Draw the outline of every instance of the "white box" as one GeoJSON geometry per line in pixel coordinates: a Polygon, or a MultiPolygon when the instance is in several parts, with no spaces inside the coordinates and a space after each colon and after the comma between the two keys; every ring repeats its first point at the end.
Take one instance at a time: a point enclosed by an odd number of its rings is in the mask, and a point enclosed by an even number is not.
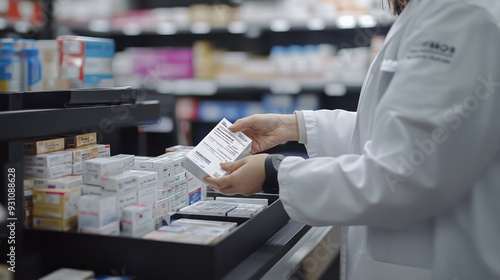
{"type": "Polygon", "coordinates": [[[267,207],[268,205],[268,199],[250,198],[246,198],[228,197],[219,196],[214,199],[217,201],[221,201],[237,203],[242,204],[251,204],[262,205],[267,207]]]}
{"type": "Polygon", "coordinates": [[[137,202],[137,191],[135,190],[127,192],[115,192],[105,191],[103,190],[101,194],[103,196],[116,196],[117,206],[117,212],[120,218],[121,218],[122,209],[127,206],[138,203],[137,202]]]}
{"type": "Polygon", "coordinates": [[[223,202],[212,200],[214,201],[200,201],[192,205],[183,208],[179,210],[179,213],[186,214],[198,215],[221,216],[226,216],[228,212],[234,209],[239,205],[235,203],[223,202]]]}
{"type": "Polygon", "coordinates": [[[50,179],[42,178],[33,178],[33,181],[34,189],[38,189],[47,188],[48,186],[48,180],[50,179]]]}
{"type": "Polygon", "coordinates": [[[157,188],[155,186],[145,189],[137,190],[137,203],[140,204],[149,205],[152,209],[154,208],[157,201],[157,188]]]}
{"type": "Polygon", "coordinates": [[[83,195],[79,198],[78,205],[78,229],[91,227],[94,228],[99,228],[106,225],[118,220],[117,213],[116,200],[116,196],[83,195]]]}
{"type": "Polygon", "coordinates": [[[250,152],[252,142],[250,138],[249,138],[241,132],[232,133],[226,128],[232,124],[228,120],[223,119],[194,149],[187,154],[184,164],[184,168],[190,172],[199,179],[202,180],[206,176],[218,178],[227,174],[220,166],[220,162],[233,162],[242,158],[250,152]]]}
{"type": "Polygon", "coordinates": [[[83,185],[82,188],[82,195],[102,195],[102,188],[101,186],[87,185],[83,185]]]}
{"type": "Polygon", "coordinates": [[[173,163],[172,159],[166,158],[153,158],[155,159],[148,160],[140,163],[139,168],[140,170],[153,171],[158,173],[158,178],[159,180],[163,180],[170,177],[174,175],[173,170],[173,163]]]}
{"type": "Polygon", "coordinates": [[[66,280],[70,279],[75,280],[85,280],[94,277],[94,272],[92,271],[87,271],[72,269],[65,268],[61,268],[56,271],[49,274],[39,279],[40,280],[66,280]]]}
{"type": "Polygon", "coordinates": [[[175,212],[174,210],[175,196],[172,196],[161,200],[156,203],[156,217],[162,216],[167,214],[175,212]]]}
{"type": "Polygon", "coordinates": [[[72,174],[72,165],[70,164],[62,164],[64,165],[60,165],[51,167],[25,166],[24,169],[25,176],[30,177],[44,178],[51,179],[62,178],[60,177],[68,176],[72,174]]]}
{"type": "Polygon", "coordinates": [[[101,158],[92,159],[88,160],[83,163],[83,181],[85,184],[100,185],[101,181],[100,180],[101,177],[110,176],[119,174],[123,172],[123,159],[101,158]]]}
{"type": "Polygon", "coordinates": [[[80,228],[80,233],[84,233],[113,236],[119,236],[120,234],[120,224],[118,220],[116,221],[106,225],[99,228],[80,228]]]}
{"type": "Polygon", "coordinates": [[[153,218],[150,218],[152,219],[148,222],[144,224],[138,225],[129,224],[128,222],[123,221],[121,222],[122,226],[122,236],[131,237],[141,237],[153,231],[155,226],[153,218]]]}
{"type": "Polygon", "coordinates": [[[79,163],[73,163],[72,166],[72,175],[82,175],[83,173],[83,166],[82,162],[77,162],[79,163]]]}
{"type": "Polygon", "coordinates": [[[109,191],[120,192],[124,192],[137,189],[138,185],[137,177],[132,171],[127,171],[121,174],[110,176],[106,176],[101,178],[101,185],[105,191],[109,191]]]}
{"type": "Polygon", "coordinates": [[[137,182],[137,189],[142,189],[149,188],[154,186],[156,187],[158,183],[158,175],[156,172],[150,171],[145,171],[131,170],[133,171],[129,171],[136,176],[137,182]]]}
{"type": "Polygon", "coordinates": [[[190,227],[200,227],[223,230],[225,234],[226,233],[230,233],[229,232],[237,227],[237,223],[233,222],[217,221],[213,221],[194,219],[190,219],[183,218],[173,221],[171,225],[174,225],[190,227]]]}
{"type": "Polygon", "coordinates": [[[24,155],[24,164],[27,165],[34,166],[51,167],[65,164],[72,163],[73,159],[73,154],[69,151],[57,151],[59,152],[54,152],[46,154],[34,155],[24,155]]]}
{"type": "Polygon", "coordinates": [[[164,199],[168,197],[169,196],[173,195],[173,193],[171,194],[170,195],[167,189],[157,189],[157,201],[163,200],[164,199]]]}
{"type": "Polygon", "coordinates": [[[188,152],[170,152],[172,153],[167,153],[157,157],[158,158],[164,158],[171,159],[173,163],[173,172],[174,174],[178,174],[182,172],[183,170],[183,162],[188,152]]]}
{"type": "Polygon", "coordinates": [[[120,220],[127,222],[131,224],[138,224],[136,225],[144,224],[148,222],[152,219],[153,215],[151,207],[149,205],[139,204],[133,204],[122,209],[122,219],[120,220]]]}
{"type": "Polygon", "coordinates": [[[110,157],[110,145],[108,144],[97,144],[98,152],[98,157],[101,158],[105,158],[110,157]]]}
{"type": "Polygon", "coordinates": [[[122,159],[124,164],[124,168],[123,169],[124,171],[133,170],[135,166],[135,157],[134,155],[120,154],[118,155],[113,156],[110,158],[115,158],[122,159]]]}
{"type": "Polygon", "coordinates": [[[135,156],[135,160],[134,167],[135,170],[140,170],[140,164],[145,161],[152,159],[154,157],[139,156],[135,156]]]}
{"type": "Polygon", "coordinates": [[[76,176],[67,176],[56,179],[51,179],[47,180],[47,187],[45,188],[54,189],[65,189],[78,187],[82,185],[83,183],[82,177],[83,176],[80,175],[76,176]]]}
{"type": "Polygon", "coordinates": [[[251,218],[266,208],[262,205],[252,204],[239,204],[236,208],[228,212],[226,216],[230,217],[251,218]]]}

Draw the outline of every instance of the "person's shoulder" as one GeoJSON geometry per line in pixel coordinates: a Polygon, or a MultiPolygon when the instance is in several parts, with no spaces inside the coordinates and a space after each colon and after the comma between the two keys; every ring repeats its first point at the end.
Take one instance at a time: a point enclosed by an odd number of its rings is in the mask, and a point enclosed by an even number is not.
{"type": "Polygon", "coordinates": [[[411,0],[414,1],[419,1],[421,5],[424,5],[424,11],[421,16],[450,16],[457,15],[456,19],[457,23],[471,18],[482,18],[487,21],[491,21],[498,25],[500,22],[500,0],[438,0],[440,1],[432,0],[411,0]],[[463,15],[467,13],[467,18],[464,17],[460,18],[459,15],[463,15]]]}

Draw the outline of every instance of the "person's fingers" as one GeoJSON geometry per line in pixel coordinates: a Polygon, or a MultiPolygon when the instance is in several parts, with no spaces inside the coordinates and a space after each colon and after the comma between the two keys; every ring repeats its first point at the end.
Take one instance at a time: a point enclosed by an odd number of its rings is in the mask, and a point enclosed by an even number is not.
{"type": "Polygon", "coordinates": [[[253,124],[253,120],[252,122],[251,117],[247,117],[240,119],[233,123],[233,125],[229,126],[228,129],[233,132],[241,131],[246,128],[251,127],[253,124]]]}
{"type": "Polygon", "coordinates": [[[243,159],[235,162],[229,162],[221,163],[220,165],[222,169],[229,172],[233,172],[238,169],[245,164],[245,159],[243,159]]]}
{"type": "Polygon", "coordinates": [[[204,181],[209,185],[216,188],[221,189],[231,186],[231,174],[218,178],[214,178],[209,176],[204,177],[204,181]]]}

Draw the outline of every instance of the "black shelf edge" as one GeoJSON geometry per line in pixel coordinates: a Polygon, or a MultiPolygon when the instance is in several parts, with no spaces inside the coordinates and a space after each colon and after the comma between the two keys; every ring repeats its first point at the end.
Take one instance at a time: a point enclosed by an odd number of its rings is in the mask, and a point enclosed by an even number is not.
{"type": "Polygon", "coordinates": [[[2,132],[0,136],[0,141],[6,141],[21,140],[29,138],[45,137],[86,130],[94,129],[98,129],[105,133],[111,133],[117,126],[149,124],[156,121],[159,117],[159,111],[160,109],[158,101],[146,101],[134,104],[72,108],[60,109],[21,110],[15,111],[0,112],[0,129],[2,132]]]}

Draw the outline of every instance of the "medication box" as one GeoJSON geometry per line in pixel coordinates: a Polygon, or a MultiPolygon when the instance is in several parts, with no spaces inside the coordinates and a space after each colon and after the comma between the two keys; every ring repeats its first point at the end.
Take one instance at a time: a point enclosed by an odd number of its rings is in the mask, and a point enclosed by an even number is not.
{"type": "Polygon", "coordinates": [[[119,174],[123,172],[123,159],[101,158],[94,159],[88,160],[83,163],[83,182],[86,184],[97,185],[101,185],[101,178],[106,176],[110,176],[119,174]]]}
{"type": "Polygon", "coordinates": [[[98,186],[90,185],[83,185],[82,188],[82,195],[101,195],[102,193],[102,187],[98,186]]]}
{"type": "Polygon", "coordinates": [[[124,164],[123,170],[126,171],[133,170],[135,166],[135,156],[133,155],[120,154],[118,155],[113,156],[110,158],[114,158],[123,160],[123,164],[124,164]]]}
{"type": "Polygon", "coordinates": [[[70,164],[62,164],[64,165],[60,165],[51,167],[29,166],[25,166],[24,169],[25,175],[29,177],[36,177],[41,178],[54,179],[63,177],[68,176],[72,174],[72,165],[70,164]]]}
{"type": "Polygon", "coordinates": [[[79,228],[80,233],[85,233],[101,235],[115,236],[119,236],[120,234],[120,225],[119,221],[115,221],[113,222],[98,228],[89,227],[79,228]]]}
{"type": "Polygon", "coordinates": [[[24,153],[26,154],[35,155],[48,153],[58,151],[64,150],[65,146],[64,138],[56,138],[58,139],[42,140],[28,141],[24,142],[24,153]]]}
{"type": "Polygon", "coordinates": [[[155,188],[158,184],[158,175],[156,172],[148,171],[143,171],[133,170],[129,172],[134,175],[137,180],[137,189],[142,189],[149,188],[155,186],[155,188]]]}
{"type": "Polygon", "coordinates": [[[122,213],[122,234],[125,236],[136,237],[140,237],[154,230],[154,224],[152,210],[149,205],[135,204],[123,208],[122,213]]]}
{"type": "Polygon", "coordinates": [[[227,129],[231,124],[228,120],[223,119],[196,147],[187,154],[184,164],[184,168],[190,172],[199,179],[202,180],[205,176],[209,176],[218,178],[226,174],[227,172],[220,168],[220,162],[232,162],[240,159],[247,155],[250,151],[252,142],[250,138],[240,132],[233,133],[227,129]]]}
{"type": "Polygon", "coordinates": [[[99,157],[99,147],[96,145],[92,145],[90,146],[70,149],[66,150],[72,152],[73,156],[73,163],[79,163],[83,161],[99,157]]]}
{"type": "Polygon", "coordinates": [[[77,215],[77,204],[78,200],[81,195],[81,189],[77,188],[72,189],[35,189],[33,192],[34,214],[35,217],[69,218],[77,215]]]}
{"type": "Polygon", "coordinates": [[[97,143],[97,134],[98,133],[94,132],[93,133],[89,133],[78,135],[65,136],[65,142],[66,148],[77,148],[85,146],[92,145],[97,143]]]}
{"type": "Polygon", "coordinates": [[[54,152],[46,154],[36,155],[28,155],[24,156],[24,164],[27,165],[32,166],[51,167],[65,164],[72,163],[73,159],[72,157],[72,153],[68,151],[57,151],[59,152],[54,152]]]}
{"type": "Polygon", "coordinates": [[[46,229],[62,231],[68,231],[74,229],[76,229],[77,223],[77,218],[75,215],[74,217],[67,219],[48,218],[38,217],[34,217],[33,220],[33,227],[36,229],[46,229]]]}
{"type": "Polygon", "coordinates": [[[84,195],[79,198],[78,205],[78,229],[91,227],[92,228],[99,228],[118,220],[117,214],[116,203],[116,196],[84,195]]]}
{"type": "Polygon", "coordinates": [[[134,190],[127,192],[116,192],[104,191],[104,189],[101,193],[102,196],[116,196],[116,200],[117,204],[116,204],[118,216],[121,217],[122,211],[123,208],[127,206],[132,205],[137,203],[137,192],[138,191],[134,190]]]}
{"type": "Polygon", "coordinates": [[[101,178],[101,185],[105,191],[123,192],[137,189],[138,181],[136,175],[132,172],[129,171],[122,174],[104,177],[101,178]]]}
{"type": "Polygon", "coordinates": [[[64,189],[75,188],[80,186],[84,183],[83,182],[81,174],[76,176],[67,176],[56,179],[51,179],[47,180],[47,186],[44,188],[55,189],[64,189]]]}
{"type": "Polygon", "coordinates": [[[75,82],[75,86],[94,87],[112,87],[114,84],[112,70],[112,62],[115,51],[115,45],[114,40],[110,39],[93,38],[76,36],[59,36],[57,39],[59,46],[60,77],[64,80],[75,82]]]}

